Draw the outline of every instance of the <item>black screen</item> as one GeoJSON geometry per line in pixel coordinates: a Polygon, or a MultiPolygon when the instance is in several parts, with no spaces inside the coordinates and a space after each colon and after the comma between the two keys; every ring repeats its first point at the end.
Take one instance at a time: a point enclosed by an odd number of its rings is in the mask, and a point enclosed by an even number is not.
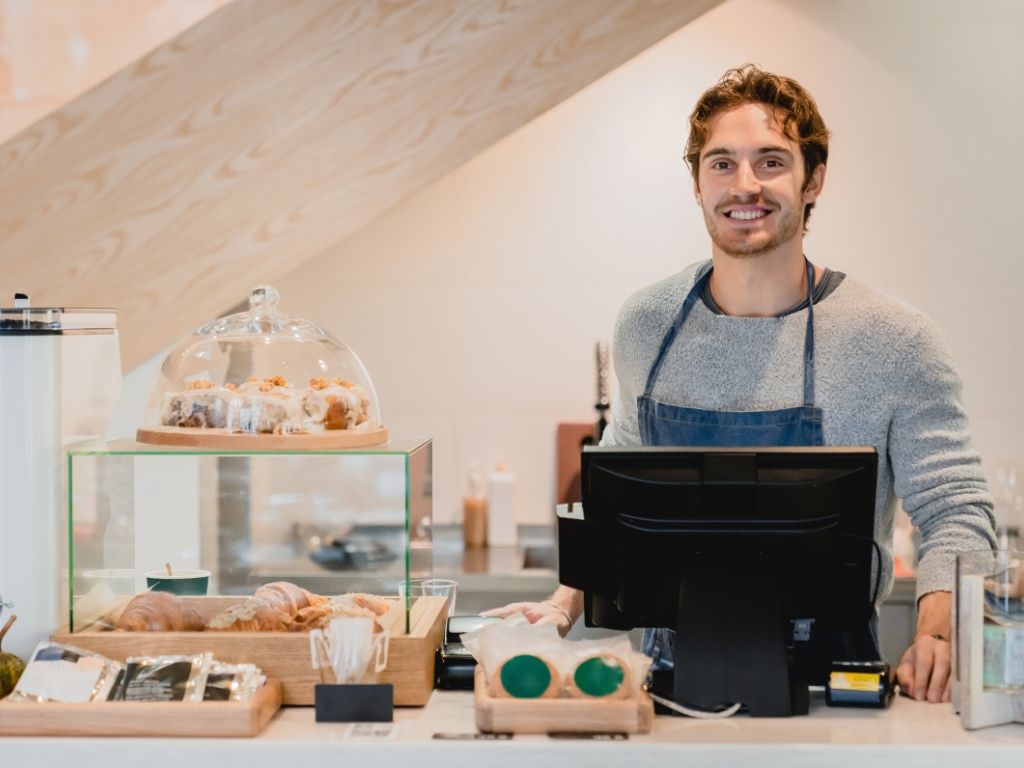
{"type": "MultiPolygon", "coordinates": [[[[713,707],[723,703],[755,701],[762,695],[745,689],[779,679],[758,670],[783,663],[796,696],[805,696],[807,684],[824,684],[830,661],[875,659],[879,656],[868,625],[873,614],[872,591],[878,568],[873,537],[877,455],[873,448],[587,448],[582,454],[583,519],[559,518],[559,573],[561,583],[584,590],[587,625],[615,628],[664,627],[677,630],[675,695],[692,705],[713,707]]],[[[752,714],[788,714],[763,711],[751,704],[752,714]]]]}

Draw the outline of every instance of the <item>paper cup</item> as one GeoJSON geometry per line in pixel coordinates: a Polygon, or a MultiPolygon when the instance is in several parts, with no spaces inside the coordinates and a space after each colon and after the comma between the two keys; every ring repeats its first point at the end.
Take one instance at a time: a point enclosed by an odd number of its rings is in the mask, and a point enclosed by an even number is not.
{"type": "Polygon", "coordinates": [[[166,570],[155,570],[146,572],[146,579],[147,587],[152,590],[166,592],[184,596],[191,595],[206,595],[208,590],[210,571],[197,569],[192,570],[182,569],[177,569],[169,576],[166,570]]]}
{"type": "Polygon", "coordinates": [[[75,589],[76,596],[87,593],[102,585],[108,587],[116,596],[130,596],[136,594],[136,573],[134,569],[123,568],[125,569],[90,569],[82,571],[76,580],[75,589]]]}

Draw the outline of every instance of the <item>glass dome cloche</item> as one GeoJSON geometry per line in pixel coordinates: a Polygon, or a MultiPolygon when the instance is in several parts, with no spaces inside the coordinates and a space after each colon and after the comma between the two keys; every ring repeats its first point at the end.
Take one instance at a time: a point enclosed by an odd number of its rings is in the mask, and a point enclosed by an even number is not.
{"type": "Polygon", "coordinates": [[[387,442],[387,430],[381,423],[379,404],[368,372],[353,351],[310,321],[288,316],[278,309],[279,294],[272,286],[260,285],[251,292],[248,311],[222,317],[202,327],[178,344],[164,361],[150,391],[144,427],[138,430],[137,441],[151,444],[206,447],[213,449],[354,448],[387,442]]]}

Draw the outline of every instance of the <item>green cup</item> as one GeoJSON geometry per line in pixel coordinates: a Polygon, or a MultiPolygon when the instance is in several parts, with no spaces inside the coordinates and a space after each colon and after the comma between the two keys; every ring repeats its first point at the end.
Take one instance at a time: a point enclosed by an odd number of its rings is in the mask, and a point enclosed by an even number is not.
{"type": "Polygon", "coordinates": [[[153,591],[167,592],[183,596],[206,595],[208,590],[210,573],[208,570],[194,569],[177,569],[170,575],[164,570],[155,570],[146,572],[147,587],[153,591]]]}

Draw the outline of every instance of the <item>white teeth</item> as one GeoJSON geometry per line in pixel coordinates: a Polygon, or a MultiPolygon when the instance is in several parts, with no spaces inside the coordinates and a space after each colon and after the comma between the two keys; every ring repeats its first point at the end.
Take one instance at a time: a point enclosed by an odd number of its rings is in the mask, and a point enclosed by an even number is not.
{"type": "Polygon", "coordinates": [[[761,218],[767,215],[765,211],[759,210],[757,211],[730,211],[727,215],[732,218],[742,220],[751,220],[761,218]]]}

